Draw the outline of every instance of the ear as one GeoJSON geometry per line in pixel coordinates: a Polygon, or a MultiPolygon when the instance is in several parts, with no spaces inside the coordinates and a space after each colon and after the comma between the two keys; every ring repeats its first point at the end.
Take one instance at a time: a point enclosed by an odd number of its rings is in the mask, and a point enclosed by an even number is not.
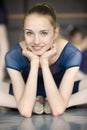
{"type": "Polygon", "coordinates": [[[54,31],[55,34],[54,39],[56,39],[58,37],[59,33],[59,28],[57,26],[54,31]]]}

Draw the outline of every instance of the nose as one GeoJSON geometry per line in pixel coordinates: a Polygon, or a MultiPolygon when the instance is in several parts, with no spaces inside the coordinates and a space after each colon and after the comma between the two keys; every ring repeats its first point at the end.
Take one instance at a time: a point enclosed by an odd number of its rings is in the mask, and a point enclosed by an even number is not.
{"type": "Polygon", "coordinates": [[[38,45],[39,43],[39,36],[37,35],[35,35],[34,40],[34,44],[38,45]]]}

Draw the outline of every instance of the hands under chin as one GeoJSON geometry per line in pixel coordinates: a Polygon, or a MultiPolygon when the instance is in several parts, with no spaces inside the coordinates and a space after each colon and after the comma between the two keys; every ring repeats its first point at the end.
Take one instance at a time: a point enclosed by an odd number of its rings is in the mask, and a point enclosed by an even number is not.
{"type": "Polygon", "coordinates": [[[28,58],[30,62],[34,62],[39,63],[39,56],[36,55],[30,50],[25,46],[22,52],[23,55],[28,58]]]}
{"type": "Polygon", "coordinates": [[[41,66],[48,65],[49,65],[49,61],[50,61],[52,57],[53,59],[53,55],[54,57],[57,53],[57,49],[55,44],[51,47],[53,48],[51,48],[45,52],[41,57],[40,55],[40,64],[41,66]]]}
{"type": "Polygon", "coordinates": [[[40,67],[45,65],[49,65],[49,60],[57,53],[57,49],[55,43],[52,47],[40,56],[35,55],[33,52],[28,49],[26,48],[28,47],[24,47],[23,51],[22,52],[23,55],[27,57],[30,61],[35,63],[39,63],[39,65],[40,67]]]}

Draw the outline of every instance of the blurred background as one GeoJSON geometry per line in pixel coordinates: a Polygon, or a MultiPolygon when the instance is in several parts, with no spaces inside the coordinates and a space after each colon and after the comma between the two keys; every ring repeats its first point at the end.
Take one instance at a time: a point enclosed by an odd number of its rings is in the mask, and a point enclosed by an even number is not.
{"type": "MultiPolygon", "coordinates": [[[[79,76],[81,79],[85,77],[85,75],[87,79],[87,42],[87,37],[86,37],[84,41],[82,38],[84,36],[82,35],[87,36],[87,4],[87,0],[0,0],[0,81],[2,81],[5,79],[9,80],[8,79],[8,74],[5,72],[7,72],[5,69],[4,57],[6,53],[9,49],[11,47],[15,44],[22,40],[22,30],[23,18],[24,14],[27,10],[27,9],[31,7],[35,4],[41,2],[47,2],[53,5],[57,13],[57,20],[61,27],[62,32],[63,36],[67,38],[70,32],[73,28],[75,26],[81,30],[81,32],[77,29],[70,34],[70,36],[74,36],[76,40],[80,41],[79,43],[83,43],[83,47],[81,44],[79,46],[77,43],[77,47],[82,51],[83,51],[83,55],[84,57],[82,62],[82,72],[80,72],[80,76],[79,76]],[[84,51],[86,47],[86,51],[84,53],[83,49],[84,51]],[[79,36],[79,38],[76,38],[76,36],[79,36]],[[81,35],[76,35],[79,33],[81,35]],[[85,66],[83,66],[84,63],[85,66]]],[[[74,42],[76,43],[78,41],[74,42]]]]}
{"type": "Polygon", "coordinates": [[[6,7],[8,22],[7,26],[8,31],[8,35],[10,47],[14,44],[20,41],[21,38],[22,24],[23,15],[28,8],[39,2],[47,2],[51,3],[54,7],[56,9],[58,22],[60,25],[61,26],[63,35],[67,36],[67,27],[71,25],[74,25],[79,27],[86,36],[87,34],[87,0],[4,0],[5,5],[6,7]]]}

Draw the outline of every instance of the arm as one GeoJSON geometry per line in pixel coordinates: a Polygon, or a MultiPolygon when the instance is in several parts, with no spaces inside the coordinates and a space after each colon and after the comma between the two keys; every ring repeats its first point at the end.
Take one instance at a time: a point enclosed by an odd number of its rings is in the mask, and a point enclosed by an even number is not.
{"type": "MultiPolygon", "coordinates": [[[[63,113],[66,108],[72,92],[74,82],[77,72],[79,68],[80,67],[74,67],[66,70],[66,71],[61,82],[59,89],[57,87],[54,80],[49,67],[48,56],[49,58],[48,54],[45,53],[41,58],[40,61],[41,61],[41,65],[43,77],[45,89],[47,97],[48,100],[52,110],[52,114],[54,115],[58,115],[62,113],[63,113]]],[[[52,54],[54,50],[54,55],[55,53],[54,49],[53,49],[49,51],[50,56],[52,57],[53,54],[52,54]]]]}
{"type": "MultiPolygon", "coordinates": [[[[32,58],[30,65],[31,65],[30,70],[26,84],[25,84],[20,72],[15,70],[9,69],[8,68],[8,72],[10,76],[13,86],[14,93],[18,109],[21,115],[25,116],[26,117],[30,117],[32,113],[33,108],[36,98],[37,81],[38,71],[39,66],[39,62],[38,59],[34,58],[36,59],[32,58]]],[[[28,53],[28,57],[32,54],[29,54],[29,52],[28,52],[25,54],[27,57],[27,53],[28,53]]]]}
{"type": "Polygon", "coordinates": [[[61,83],[59,89],[57,87],[54,80],[49,68],[50,67],[44,66],[42,69],[44,82],[45,86],[45,90],[46,92],[47,98],[51,107],[53,115],[58,115],[62,113],[63,113],[66,108],[70,97],[72,92],[74,81],[76,74],[78,70],[77,66],[76,68],[69,69],[66,71],[61,83]]]}

